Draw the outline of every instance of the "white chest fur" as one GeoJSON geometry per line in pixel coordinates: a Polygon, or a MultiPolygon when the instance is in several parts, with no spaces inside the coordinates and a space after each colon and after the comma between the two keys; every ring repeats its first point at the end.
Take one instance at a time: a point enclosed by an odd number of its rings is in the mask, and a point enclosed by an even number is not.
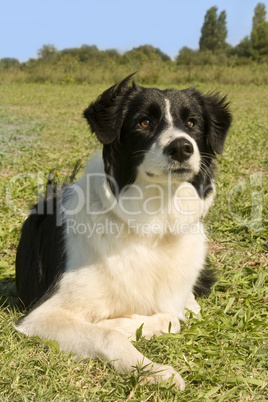
{"type": "Polygon", "coordinates": [[[90,165],[90,176],[85,175],[76,185],[65,200],[65,215],[67,250],[67,270],[61,282],[60,293],[64,292],[68,297],[67,303],[92,322],[107,318],[121,317],[135,314],[151,315],[158,312],[170,312],[183,319],[185,304],[204,262],[206,250],[205,237],[203,226],[198,220],[202,212],[202,201],[194,193],[194,189],[190,185],[181,191],[182,197],[176,197],[180,204],[179,209],[170,206],[168,196],[173,200],[172,194],[166,194],[168,190],[164,189],[166,199],[162,200],[151,186],[147,192],[140,186],[142,192],[137,198],[137,188],[132,189],[124,194],[124,200],[116,199],[110,191],[104,176],[102,162],[96,158],[94,170],[90,165]],[[153,213],[145,214],[143,208],[150,196],[153,213]]]}
{"type": "Polygon", "coordinates": [[[205,254],[205,238],[203,234],[198,235],[188,235],[177,238],[171,235],[154,244],[150,241],[150,246],[138,241],[136,236],[120,243],[119,247],[114,246],[114,254],[110,254],[104,261],[84,267],[74,271],[68,271],[62,281],[61,289],[68,297],[68,302],[72,306],[76,305],[92,322],[100,319],[126,316],[134,313],[146,315],[151,315],[157,312],[170,312],[182,319],[184,315],[184,308],[186,300],[191,292],[192,288],[203,265],[205,254]]]}

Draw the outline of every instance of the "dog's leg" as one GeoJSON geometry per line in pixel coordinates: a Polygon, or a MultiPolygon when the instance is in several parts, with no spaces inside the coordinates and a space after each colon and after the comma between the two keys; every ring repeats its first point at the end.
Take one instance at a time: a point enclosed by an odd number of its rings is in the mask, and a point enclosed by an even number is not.
{"type": "Polygon", "coordinates": [[[187,309],[191,311],[195,314],[197,315],[201,309],[200,305],[198,303],[195,298],[195,296],[191,293],[188,298],[185,305],[185,309],[187,309]]]}
{"type": "Polygon", "coordinates": [[[180,324],[178,318],[174,314],[164,313],[159,313],[151,316],[147,316],[134,314],[129,317],[125,317],[119,318],[102,320],[97,323],[97,325],[102,327],[114,329],[124,334],[128,339],[132,340],[136,340],[136,333],[137,329],[143,325],[142,330],[142,334],[146,339],[150,339],[154,335],[158,336],[164,333],[168,333],[170,328],[170,332],[177,333],[180,331],[180,324]]]}
{"type": "Polygon", "coordinates": [[[150,371],[150,375],[146,376],[148,382],[158,382],[162,380],[167,381],[171,380],[174,385],[183,391],[185,385],[183,379],[172,367],[156,364],[143,356],[130,342],[124,335],[115,329],[105,328],[88,322],[82,318],[77,318],[68,311],[54,308],[51,305],[45,306],[45,303],[34,310],[25,317],[16,325],[16,329],[25,334],[31,336],[38,336],[41,338],[52,339],[58,341],[61,350],[74,353],[77,356],[85,358],[101,358],[111,363],[116,370],[129,373],[134,371],[136,367],[146,366],[146,370],[150,371]]]}

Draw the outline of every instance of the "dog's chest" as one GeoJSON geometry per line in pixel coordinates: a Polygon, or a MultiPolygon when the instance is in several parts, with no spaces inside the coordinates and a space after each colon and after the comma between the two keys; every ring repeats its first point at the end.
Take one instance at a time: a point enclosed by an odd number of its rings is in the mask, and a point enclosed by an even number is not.
{"type": "MultiPolygon", "coordinates": [[[[203,263],[205,254],[205,248],[204,235],[190,235],[178,237],[171,235],[157,242],[150,240],[129,237],[124,241],[114,245],[114,251],[100,263],[88,266],[66,274],[66,281],[68,285],[65,291],[71,293],[75,299],[79,298],[84,300],[79,305],[83,305],[83,314],[89,315],[91,320],[96,321],[100,319],[119,317],[135,314],[150,315],[159,312],[172,312],[178,316],[182,317],[185,303],[203,263]]],[[[78,305],[77,300],[72,302],[78,305]]]]}

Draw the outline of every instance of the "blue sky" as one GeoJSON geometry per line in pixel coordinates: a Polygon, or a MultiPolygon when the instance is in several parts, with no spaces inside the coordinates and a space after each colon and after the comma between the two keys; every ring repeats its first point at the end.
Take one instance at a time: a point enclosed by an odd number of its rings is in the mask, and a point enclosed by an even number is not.
{"type": "MultiPolygon", "coordinates": [[[[37,57],[37,51],[45,44],[54,44],[58,50],[70,47],[79,47],[83,44],[97,45],[99,49],[115,48],[122,52],[126,51],[143,44],[150,44],[159,48],[170,56],[175,57],[184,45],[197,50],[200,36],[200,32],[206,11],[211,7],[216,5],[219,11],[226,10],[227,14],[228,42],[233,45],[238,44],[245,36],[250,34],[254,9],[259,0],[131,0],[7,0],[2,0],[0,11],[0,59],[4,57],[14,57],[22,61],[37,57]]],[[[265,4],[268,12],[268,0],[260,1],[265,4]]]]}

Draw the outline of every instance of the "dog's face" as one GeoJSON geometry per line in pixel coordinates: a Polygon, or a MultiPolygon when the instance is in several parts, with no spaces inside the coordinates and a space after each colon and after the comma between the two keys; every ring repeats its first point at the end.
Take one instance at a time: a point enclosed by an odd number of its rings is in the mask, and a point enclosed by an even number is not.
{"type": "Polygon", "coordinates": [[[129,86],[130,76],[118,84],[105,91],[84,113],[91,127],[103,145],[103,155],[105,171],[109,178],[112,189],[116,192],[140,179],[149,183],[165,183],[169,175],[174,182],[189,182],[194,185],[201,196],[206,196],[204,189],[209,187],[214,167],[213,161],[216,155],[222,153],[225,139],[231,122],[231,118],[225,98],[221,98],[218,94],[201,95],[197,90],[191,88],[184,90],[167,89],[163,91],[156,89],[140,87],[135,84],[129,86]]]}

